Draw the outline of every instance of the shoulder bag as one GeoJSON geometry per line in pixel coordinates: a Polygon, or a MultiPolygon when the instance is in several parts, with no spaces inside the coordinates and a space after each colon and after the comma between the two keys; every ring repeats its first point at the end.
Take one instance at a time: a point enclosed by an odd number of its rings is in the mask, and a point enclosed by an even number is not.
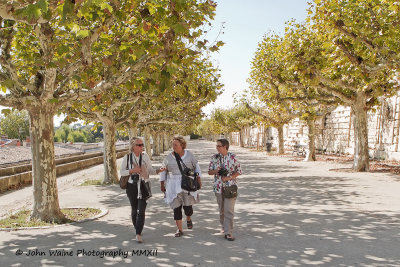
{"type": "Polygon", "coordinates": [[[196,173],[192,170],[188,168],[187,167],[184,163],[181,158],[178,154],[174,152],[175,157],[182,176],[181,183],[181,188],[185,190],[191,192],[196,191],[201,188],[200,187],[199,183],[197,181],[196,173]],[[182,168],[182,164],[183,166],[185,168],[182,168]]]}
{"type": "MultiPolygon", "coordinates": [[[[236,198],[238,194],[238,191],[237,193],[238,188],[236,184],[228,186],[224,185],[224,182],[223,184],[222,191],[222,195],[223,197],[228,199],[232,198],[236,198]]],[[[229,171],[223,166],[221,156],[220,159],[220,167],[225,170],[224,175],[225,176],[227,176],[229,171]]]]}
{"type": "MultiPolygon", "coordinates": [[[[121,176],[119,182],[121,190],[122,189],[126,189],[127,187],[127,185],[130,175],[131,174],[125,176],[121,176]]],[[[127,154],[127,157],[126,170],[130,170],[127,168],[129,168],[128,164],[130,156],[130,154],[127,154]]]]}

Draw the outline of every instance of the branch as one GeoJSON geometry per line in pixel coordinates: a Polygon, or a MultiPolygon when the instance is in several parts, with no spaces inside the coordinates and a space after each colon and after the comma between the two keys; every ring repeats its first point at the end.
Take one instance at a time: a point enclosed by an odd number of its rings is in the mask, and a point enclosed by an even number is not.
{"type": "Polygon", "coordinates": [[[20,110],[24,109],[26,107],[22,101],[21,97],[9,95],[4,95],[0,94],[0,105],[8,107],[11,107],[16,108],[20,110]]]}
{"type": "Polygon", "coordinates": [[[378,52],[377,51],[378,48],[369,40],[365,38],[363,38],[353,32],[348,31],[342,27],[345,26],[344,22],[341,20],[339,20],[335,22],[334,27],[342,33],[347,36],[351,38],[352,40],[360,42],[364,44],[372,51],[378,52]]]}

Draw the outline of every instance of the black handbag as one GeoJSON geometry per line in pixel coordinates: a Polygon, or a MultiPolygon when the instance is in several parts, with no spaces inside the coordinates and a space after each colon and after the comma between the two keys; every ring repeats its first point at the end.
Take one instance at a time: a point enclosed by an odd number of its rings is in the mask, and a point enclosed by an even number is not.
{"type": "Polygon", "coordinates": [[[223,186],[222,189],[222,194],[224,198],[236,198],[238,193],[237,192],[237,185],[232,185],[230,186],[223,186]]]}
{"type": "Polygon", "coordinates": [[[180,154],[178,154],[174,152],[175,157],[182,176],[181,183],[181,188],[187,191],[191,192],[196,191],[200,189],[200,185],[197,180],[197,176],[195,172],[192,170],[186,167],[186,166],[179,155],[180,154]],[[184,168],[181,168],[183,164],[184,168]]]}
{"type": "MultiPolygon", "coordinates": [[[[119,182],[120,188],[122,189],[126,189],[127,187],[128,181],[130,177],[130,175],[125,175],[127,176],[121,176],[119,182]]],[[[127,171],[129,167],[128,165],[130,153],[129,155],[128,153],[127,158],[126,169],[127,171]]]]}
{"type": "Polygon", "coordinates": [[[146,200],[150,198],[152,195],[151,190],[150,181],[145,182],[144,180],[141,180],[141,184],[140,187],[142,198],[146,200]]]}

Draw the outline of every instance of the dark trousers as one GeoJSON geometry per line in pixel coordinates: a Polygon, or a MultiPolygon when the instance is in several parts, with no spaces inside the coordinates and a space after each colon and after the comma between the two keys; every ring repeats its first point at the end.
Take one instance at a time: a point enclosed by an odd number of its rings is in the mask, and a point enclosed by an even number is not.
{"type": "Polygon", "coordinates": [[[174,209],[174,220],[182,220],[183,215],[182,214],[182,207],[183,207],[185,215],[188,216],[192,216],[193,212],[193,207],[191,206],[182,206],[182,205],[174,209]]]}
{"type": "Polygon", "coordinates": [[[128,183],[126,191],[128,197],[131,205],[131,217],[133,225],[134,226],[136,230],[136,234],[141,234],[144,226],[145,218],[145,212],[147,204],[145,199],[137,199],[138,191],[137,183],[128,183]]]}

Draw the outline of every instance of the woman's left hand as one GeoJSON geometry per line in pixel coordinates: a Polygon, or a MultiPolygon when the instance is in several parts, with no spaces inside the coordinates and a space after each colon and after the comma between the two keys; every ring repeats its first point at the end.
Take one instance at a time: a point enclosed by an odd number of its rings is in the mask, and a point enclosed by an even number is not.
{"type": "Polygon", "coordinates": [[[200,176],[197,176],[197,181],[200,187],[199,189],[201,189],[202,185],[201,179],[200,176]]]}
{"type": "Polygon", "coordinates": [[[226,177],[222,177],[221,180],[224,182],[226,182],[232,179],[231,178],[230,176],[224,176],[226,177]]]}
{"type": "Polygon", "coordinates": [[[164,172],[166,169],[166,167],[161,167],[158,171],[158,173],[164,172]]]}

